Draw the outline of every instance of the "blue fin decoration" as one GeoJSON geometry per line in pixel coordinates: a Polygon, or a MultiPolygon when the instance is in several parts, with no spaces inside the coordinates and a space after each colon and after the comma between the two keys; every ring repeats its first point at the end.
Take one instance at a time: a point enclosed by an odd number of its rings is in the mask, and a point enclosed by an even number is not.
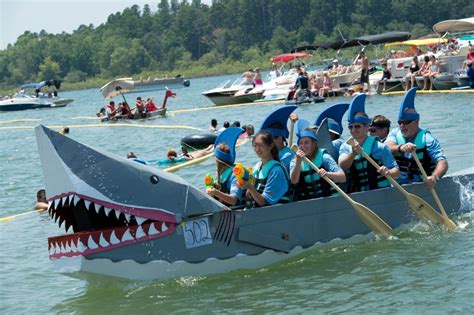
{"type": "Polygon", "coordinates": [[[328,117],[328,124],[329,130],[339,135],[341,135],[343,131],[342,122],[342,118],[345,113],[349,107],[349,103],[339,103],[330,106],[323,110],[317,117],[315,121],[315,126],[319,127],[324,119],[328,117]]]}
{"type": "Polygon", "coordinates": [[[307,128],[310,128],[310,124],[309,121],[303,119],[299,119],[297,122],[297,129],[296,134],[299,142],[300,139],[304,137],[309,137],[316,141],[318,141],[318,139],[314,131],[312,130],[307,130],[307,128]]]}
{"type": "Polygon", "coordinates": [[[366,117],[360,116],[355,117],[355,114],[361,112],[366,113],[365,110],[365,102],[367,95],[365,94],[360,94],[353,98],[350,104],[349,109],[348,123],[350,124],[357,123],[366,124],[370,124],[371,120],[371,119],[366,117]]]}
{"type": "Polygon", "coordinates": [[[287,122],[291,113],[299,106],[293,105],[287,105],[276,109],[267,116],[263,122],[261,126],[260,131],[264,130],[270,132],[274,136],[281,136],[285,138],[289,138],[289,131],[287,126],[287,122]],[[271,128],[269,127],[274,124],[280,124],[282,128],[271,128]]]}
{"type": "Polygon", "coordinates": [[[222,161],[230,164],[234,164],[236,154],[235,153],[235,148],[236,142],[240,134],[244,132],[244,129],[237,127],[229,127],[219,134],[215,141],[214,146],[214,154],[218,159],[222,161]],[[229,146],[230,152],[228,153],[221,151],[217,147],[220,143],[224,143],[229,146]]]}
{"type": "Polygon", "coordinates": [[[405,95],[400,106],[400,109],[398,117],[399,120],[406,120],[410,121],[419,120],[420,116],[418,113],[414,112],[408,112],[406,111],[410,109],[414,111],[415,111],[414,99],[415,99],[417,87],[414,87],[409,90],[408,91],[405,95]]]}

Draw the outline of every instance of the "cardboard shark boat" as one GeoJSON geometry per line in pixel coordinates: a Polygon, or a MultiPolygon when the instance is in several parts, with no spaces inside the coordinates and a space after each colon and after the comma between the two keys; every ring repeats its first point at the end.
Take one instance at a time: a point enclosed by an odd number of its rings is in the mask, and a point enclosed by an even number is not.
{"type": "MultiPolygon", "coordinates": [[[[37,126],[36,134],[46,187],[50,201],[49,214],[66,233],[48,238],[49,256],[56,270],[79,278],[90,273],[130,279],[171,279],[186,276],[199,276],[226,272],[235,270],[260,268],[294,256],[319,244],[323,244],[336,239],[348,239],[355,236],[373,237],[372,233],[343,198],[336,196],[239,211],[232,211],[175,175],[94,149],[42,126],[37,126]]],[[[353,199],[369,207],[394,229],[417,218],[409,209],[407,202],[401,193],[393,188],[387,188],[374,191],[350,194],[353,199]]],[[[462,196],[467,189],[459,182],[471,184],[474,178],[472,173],[454,177],[445,177],[437,184],[437,191],[449,215],[469,211],[471,206],[462,206],[462,196]]],[[[431,194],[424,184],[405,185],[407,190],[434,204],[431,194]]]]}

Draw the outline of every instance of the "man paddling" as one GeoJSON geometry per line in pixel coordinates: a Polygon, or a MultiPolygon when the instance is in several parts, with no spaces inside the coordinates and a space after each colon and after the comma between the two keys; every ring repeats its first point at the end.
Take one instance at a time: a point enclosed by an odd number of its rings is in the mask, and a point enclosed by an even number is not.
{"type": "Polygon", "coordinates": [[[431,135],[430,131],[419,128],[419,122],[420,116],[416,111],[414,107],[414,100],[416,93],[416,87],[409,90],[405,96],[400,107],[398,122],[399,127],[391,132],[387,138],[386,143],[395,157],[400,169],[401,175],[397,181],[401,184],[406,184],[414,182],[422,182],[421,173],[412,156],[415,152],[420,160],[428,176],[425,180],[427,184],[430,188],[434,188],[437,182],[448,171],[448,163],[445,155],[441,148],[439,141],[431,135]]]}
{"type": "Polygon", "coordinates": [[[354,192],[371,190],[390,186],[389,182],[384,176],[390,175],[394,179],[399,178],[399,169],[388,147],[379,141],[374,137],[368,135],[369,125],[371,121],[365,112],[365,104],[366,94],[361,94],[353,99],[349,108],[348,126],[351,135],[355,141],[353,145],[345,143],[341,146],[339,154],[339,165],[348,172],[350,179],[348,182],[348,192],[354,192]],[[374,159],[381,167],[376,169],[360,154],[362,149],[374,159]]]}

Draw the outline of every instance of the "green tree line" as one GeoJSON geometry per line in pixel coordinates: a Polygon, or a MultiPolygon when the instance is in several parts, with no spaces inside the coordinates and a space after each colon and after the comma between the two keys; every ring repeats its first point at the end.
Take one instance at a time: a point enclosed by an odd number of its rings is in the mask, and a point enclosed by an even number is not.
{"type": "Polygon", "coordinates": [[[269,66],[269,59],[272,55],[288,51],[295,46],[342,38],[341,34],[346,38],[390,31],[410,31],[413,37],[425,35],[432,32],[432,25],[439,21],[474,16],[474,6],[470,0],[449,1],[445,0],[427,0],[423,1],[407,0],[270,0],[213,0],[211,7],[198,0],[159,0],[155,6],[146,5],[142,8],[136,5],[110,15],[105,23],[98,26],[81,24],[73,33],[49,34],[43,30],[39,32],[24,32],[15,43],[0,51],[0,87],[13,86],[26,82],[56,78],[73,83],[89,80],[102,80],[123,76],[144,76],[168,73],[179,73],[191,75],[206,75],[239,71],[249,66],[269,66]]]}

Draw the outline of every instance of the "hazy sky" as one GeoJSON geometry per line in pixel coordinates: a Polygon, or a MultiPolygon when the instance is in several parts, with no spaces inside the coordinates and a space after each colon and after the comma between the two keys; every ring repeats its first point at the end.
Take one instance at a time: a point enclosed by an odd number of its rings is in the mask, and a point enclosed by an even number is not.
{"type": "MultiPolygon", "coordinates": [[[[149,4],[152,11],[156,11],[159,0],[49,0],[0,0],[0,50],[5,49],[8,44],[13,44],[19,36],[26,31],[39,32],[44,29],[46,32],[55,34],[64,31],[69,33],[78,28],[81,24],[88,25],[92,23],[95,27],[105,22],[110,14],[123,11],[124,8],[129,7],[136,4],[143,8],[144,4],[149,4]]],[[[202,0],[202,3],[210,4],[212,0],[202,0]]]]}

